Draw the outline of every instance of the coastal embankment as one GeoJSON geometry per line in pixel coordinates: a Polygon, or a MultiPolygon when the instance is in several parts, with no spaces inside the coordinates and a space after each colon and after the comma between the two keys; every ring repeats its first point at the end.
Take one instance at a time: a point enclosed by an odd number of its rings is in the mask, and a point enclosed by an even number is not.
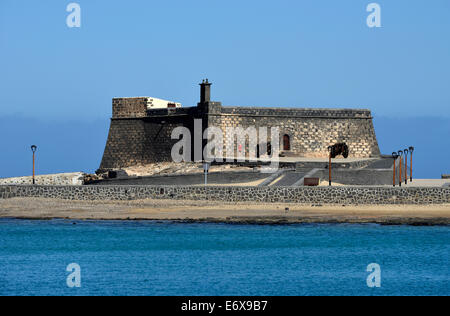
{"type": "Polygon", "coordinates": [[[241,223],[276,224],[303,223],[364,223],[424,225],[450,225],[450,187],[372,187],[350,186],[322,187],[255,187],[173,186],[77,186],[9,185],[0,187],[0,217],[29,218],[43,219],[52,218],[85,219],[106,219],[113,220],[133,219],[241,223]]]}
{"type": "Polygon", "coordinates": [[[0,199],[18,197],[54,198],[65,200],[82,200],[93,201],[158,199],[175,200],[198,200],[224,202],[275,203],[293,203],[309,205],[356,205],[360,204],[367,205],[419,205],[442,204],[450,203],[450,187],[405,187],[371,186],[342,186],[320,187],[281,187],[231,186],[145,186],[141,185],[87,186],[26,185],[25,185],[0,185],[0,199]]]}

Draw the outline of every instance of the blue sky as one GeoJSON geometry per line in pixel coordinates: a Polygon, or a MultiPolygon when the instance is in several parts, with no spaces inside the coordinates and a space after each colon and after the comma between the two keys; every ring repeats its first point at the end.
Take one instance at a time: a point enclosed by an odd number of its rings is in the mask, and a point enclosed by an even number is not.
{"type": "MultiPolygon", "coordinates": [[[[41,138],[41,144],[49,143],[57,154],[60,145],[66,153],[49,160],[48,172],[70,168],[80,154],[83,144],[76,135],[89,135],[84,129],[94,129],[90,136],[104,147],[112,97],[148,95],[176,100],[187,106],[196,104],[199,96],[197,83],[207,77],[214,83],[212,97],[226,105],[239,105],[370,108],[373,112],[381,148],[388,152],[411,143],[424,148],[433,144],[450,155],[447,125],[450,121],[450,0],[416,1],[313,0],[273,1],[256,0],[202,1],[128,1],[84,0],[73,1],[53,0],[40,1],[0,0],[0,118],[2,134],[8,133],[9,140],[0,142],[4,152],[0,157],[0,177],[13,172],[8,165],[16,163],[19,152],[4,147],[9,143],[27,148],[33,137],[17,136],[18,129],[37,135],[65,135],[66,142],[71,141],[73,147],[41,138]],[[81,5],[81,28],[68,28],[66,24],[66,7],[71,1],[81,5]],[[366,6],[372,2],[380,3],[383,28],[368,28],[366,6]],[[391,144],[396,119],[399,127],[395,134],[397,142],[391,144]],[[50,167],[62,164],[62,159],[68,167],[50,167]],[[28,129],[32,121],[36,130],[28,129]]],[[[99,148],[80,167],[94,171],[98,166],[103,148],[99,148]]],[[[450,172],[447,159],[438,157],[440,170],[450,172]]],[[[19,166],[14,173],[27,173],[28,169],[19,166]]],[[[435,178],[439,170],[430,171],[435,178]]]]}

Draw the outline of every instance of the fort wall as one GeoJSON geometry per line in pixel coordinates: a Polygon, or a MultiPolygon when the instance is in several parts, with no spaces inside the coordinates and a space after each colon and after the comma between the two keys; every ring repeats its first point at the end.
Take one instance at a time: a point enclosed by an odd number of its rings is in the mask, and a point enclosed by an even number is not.
{"type": "MultiPolygon", "coordinates": [[[[351,157],[360,158],[378,157],[380,153],[374,129],[370,110],[332,109],[300,109],[233,107],[222,107],[220,112],[217,111],[209,114],[209,124],[220,127],[224,132],[224,139],[229,141],[224,146],[237,148],[235,141],[227,137],[226,130],[231,127],[241,127],[245,129],[250,126],[263,127],[278,127],[280,134],[279,144],[281,152],[295,156],[306,157],[328,157],[328,146],[342,142],[348,143],[351,157]],[[289,138],[289,150],[285,150],[283,143],[285,135],[289,138]]],[[[270,132],[268,132],[268,141],[270,141],[270,132]]],[[[247,153],[248,157],[248,148],[246,148],[247,153]]]]}
{"type": "Polygon", "coordinates": [[[133,98],[114,98],[112,102],[113,103],[112,110],[112,118],[128,118],[143,117],[147,116],[146,110],[147,112],[148,97],[137,97],[133,98]]]}
{"type": "Polygon", "coordinates": [[[280,132],[279,147],[283,155],[303,157],[328,157],[328,146],[344,141],[349,147],[350,157],[360,158],[379,157],[380,153],[373,125],[371,111],[362,109],[337,109],[291,108],[235,107],[223,107],[220,102],[210,102],[209,97],[209,83],[202,83],[202,100],[196,107],[157,109],[148,110],[147,106],[149,97],[125,98],[113,98],[111,125],[100,170],[114,169],[155,162],[171,161],[171,147],[179,140],[171,140],[171,134],[174,128],[181,126],[188,128],[194,137],[194,119],[202,119],[203,130],[211,126],[219,127],[223,131],[224,141],[224,156],[230,147],[235,149],[242,145],[245,155],[249,157],[248,143],[244,144],[238,144],[236,139],[228,138],[227,128],[234,127],[248,128],[254,126],[258,132],[260,126],[269,128],[267,144],[271,142],[270,127],[278,127],[280,132]],[[288,150],[282,141],[289,139],[288,150]]]}

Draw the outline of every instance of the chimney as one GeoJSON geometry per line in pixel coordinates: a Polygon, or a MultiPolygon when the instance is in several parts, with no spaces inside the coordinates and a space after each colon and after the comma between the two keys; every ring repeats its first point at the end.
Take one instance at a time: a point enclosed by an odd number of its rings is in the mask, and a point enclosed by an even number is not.
{"type": "Polygon", "coordinates": [[[200,93],[200,103],[203,104],[203,103],[210,102],[211,98],[210,92],[210,88],[212,84],[208,82],[208,79],[205,80],[204,79],[200,85],[201,88],[200,93]]]}

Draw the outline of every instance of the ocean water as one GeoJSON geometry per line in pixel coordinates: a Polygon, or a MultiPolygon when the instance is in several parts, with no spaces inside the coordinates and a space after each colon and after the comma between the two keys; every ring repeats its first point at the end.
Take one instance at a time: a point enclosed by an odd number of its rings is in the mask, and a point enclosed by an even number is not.
{"type": "Polygon", "coordinates": [[[450,227],[427,227],[360,225],[297,225],[277,226],[210,224],[186,224],[169,222],[85,221],[52,220],[37,221],[2,219],[0,225],[0,295],[210,295],[445,295],[450,295],[450,227]],[[367,287],[367,265],[377,262],[381,269],[381,288],[367,287]],[[70,263],[77,263],[81,269],[81,288],[69,288],[66,281],[70,273],[65,270],[70,263]]]}

